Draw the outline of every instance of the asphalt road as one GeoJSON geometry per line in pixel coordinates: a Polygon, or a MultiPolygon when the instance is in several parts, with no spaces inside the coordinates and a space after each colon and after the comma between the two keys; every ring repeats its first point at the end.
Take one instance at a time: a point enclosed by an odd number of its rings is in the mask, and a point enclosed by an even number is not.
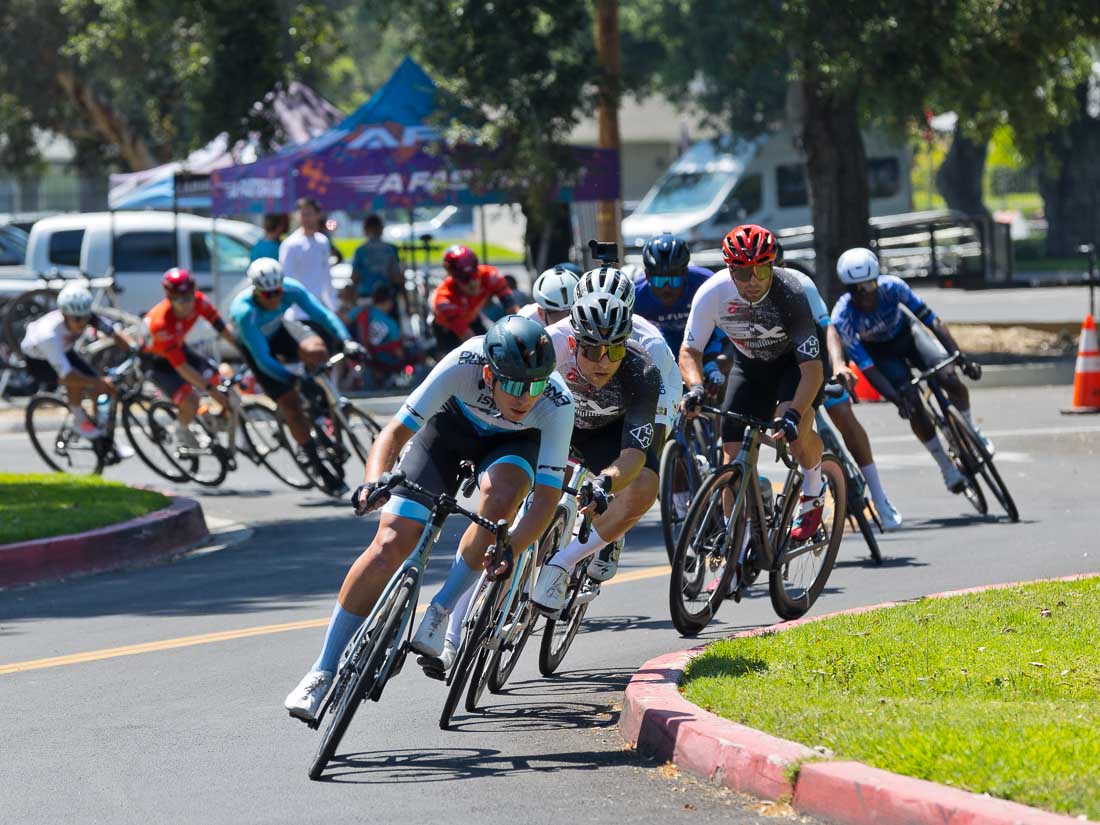
{"type": "MultiPolygon", "coordinates": [[[[218,491],[186,490],[201,497],[207,514],[254,525],[253,537],[218,552],[195,555],[172,564],[0,594],[0,751],[0,823],[404,822],[474,820],[480,823],[551,822],[772,822],[744,799],[680,777],[622,748],[615,726],[622,688],[635,669],[647,658],[694,643],[678,637],[668,618],[665,560],[654,512],[632,533],[618,579],[604,588],[557,679],[539,678],[532,650],[486,714],[457,717],[457,731],[442,733],[436,725],[444,688],[420,674],[411,661],[381,700],[361,708],[324,783],[308,782],[305,773],[318,736],[286,715],[280,703],[315,657],[333,597],[347,566],[371,535],[371,524],[314,495],[294,493],[256,471],[242,471],[218,491]],[[9,665],[67,656],[14,672],[9,665]]],[[[1095,496],[1100,448],[1100,419],[1060,417],[1064,387],[976,391],[976,413],[998,446],[998,464],[1015,493],[1024,520],[1017,525],[978,516],[944,490],[933,464],[890,408],[868,405],[858,409],[873,437],[885,481],[909,528],[881,540],[886,564],[874,569],[858,536],[849,536],[816,613],[960,587],[1097,570],[1095,496]]],[[[725,605],[707,637],[775,621],[765,589],[739,605],[725,605]]],[[[40,469],[22,435],[0,435],[0,469],[40,469]]],[[[427,595],[439,585],[459,526],[453,524],[429,568],[427,595]]],[[[131,481],[153,480],[135,464],[110,474],[131,481]]]]}

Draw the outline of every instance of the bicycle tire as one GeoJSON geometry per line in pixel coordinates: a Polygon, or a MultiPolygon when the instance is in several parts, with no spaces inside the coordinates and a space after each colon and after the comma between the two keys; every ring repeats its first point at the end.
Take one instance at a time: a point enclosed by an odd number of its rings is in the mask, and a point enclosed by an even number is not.
{"type": "Polygon", "coordinates": [[[960,434],[967,442],[968,448],[977,456],[978,462],[977,472],[1005,511],[1011,522],[1015,523],[1019,521],[1018,509],[1012,496],[996,468],[992,457],[981,440],[965,420],[957,409],[952,407],[948,412],[960,434]]]}
{"type": "MultiPolygon", "coordinates": [[[[529,600],[529,595],[521,591],[517,595],[511,608],[503,623],[504,627],[512,627],[514,640],[503,639],[493,652],[487,666],[488,670],[487,687],[491,693],[499,695],[514,670],[533,630],[536,621],[534,609],[529,600]],[[518,636],[514,635],[515,627],[522,623],[522,629],[518,636]]],[[[524,582],[527,577],[526,564],[524,570],[517,570],[518,582],[524,582]]],[[[537,552],[529,558],[532,565],[537,556],[537,552]]]]}
{"type": "Polygon", "coordinates": [[[3,342],[14,352],[19,352],[28,325],[56,307],[57,291],[45,288],[27,290],[4,303],[0,325],[3,342]]]}
{"type": "Polygon", "coordinates": [[[882,555],[875,535],[874,530],[863,509],[857,509],[852,514],[856,521],[858,527],[867,545],[872,559],[877,567],[882,565],[882,555]]]}
{"type": "MultiPolygon", "coordinates": [[[[786,554],[797,496],[792,495],[786,505],[778,534],[781,538],[775,563],[769,573],[769,593],[775,613],[785,620],[798,619],[809,610],[822,592],[834,566],[844,532],[847,500],[846,483],[841,462],[834,456],[827,454],[822,456],[821,469],[822,475],[828,486],[833,503],[833,517],[827,544],[821,557],[821,565],[801,597],[791,597],[785,584],[790,570],[790,558],[786,554]]],[[[800,556],[817,555],[811,552],[800,556]]]]}
{"type": "MultiPolygon", "coordinates": [[[[545,677],[551,676],[557,671],[569,650],[586,613],[590,601],[577,606],[567,604],[567,608],[570,612],[560,636],[560,641],[555,645],[555,633],[562,623],[561,619],[547,619],[540,644],[539,665],[540,673],[545,677]]],[[[582,579],[573,587],[578,588],[582,586],[585,578],[582,573],[582,579]]]]}
{"type": "Polygon", "coordinates": [[[483,650],[482,641],[487,629],[492,611],[489,607],[496,602],[497,592],[504,582],[490,582],[483,577],[481,586],[475,594],[473,603],[476,617],[471,628],[464,630],[463,637],[449,681],[449,689],[439,720],[439,727],[443,730],[449,730],[453,714],[462,695],[476,658],[483,650]]]}
{"type": "Polygon", "coordinates": [[[25,411],[25,426],[33,447],[43,461],[54,471],[87,475],[101,475],[105,462],[105,454],[96,444],[82,437],[74,430],[72,422],[73,416],[66,399],[56,394],[40,394],[31,399],[25,411]],[[69,449],[75,454],[87,454],[91,461],[88,466],[92,469],[74,468],[72,463],[60,459],[70,457],[69,449]],[[48,413],[49,408],[55,408],[60,415],[48,413]],[[52,419],[58,423],[46,423],[52,419]]]}
{"type": "Polygon", "coordinates": [[[676,511],[674,495],[677,479],[685,481],[690,500],[694,494],[696,485],[684,446],[675,439],[671,439],[665,445],[662,451],[659,468],[660,489],[659,494],[662,533],[668,558],[671,565],[677,541],[686,517],[679,518],[676,511]]]}
{"type": "Polygon", "coordinates": [[[378,612],[373,628],[367,628],[364,642],[354,650],[342,667],[338,679],[348,667],[355,671],[349,675],[350,685],[344,683],[342,693],[336,697],[332,720],[324,732],[308,774],[311,780],[318,780],[335,752],[359,706],[365,698],[377,689],[378,670],[383,666],[394,641],[399,644],[404,615],[414,597],[418,575],[415,570],[409,570],[393,590],[390,604],[387,609],[378,612]],[[357,667],[360,660],[363,667],[357,667]]]}
{"type": "Polygon", "coordinates": [[[313,487],[313,481],[301,468],[287,434],[285,427],[276,410],[258,401],[241,402],[241,427],[257,458],[279,481],[294,489],[305,490],[313,487]]]}
{"type": "MultiPolygon", "coordinates": [[[[162,441],[160,445],[162,450],[190,480],[202,486],[217,487],[225,480],[228,472],[228,457],[218,443],[214,434],[198,416],[192,423],[200,429],[209,446],[208,451],[200,452],[189,452],[185,455],[181,454],[178,447],[174,449],[162,441]]],[[[178,407],[165,400],[158,400],[150,406],[149,413],[151,420],[164,420],[170,417],[174,420],[178,420],[178,407]]],[[[159,421],[156,426],[161,430],[167,430],[159,421]]]]}
{"type": "Polygon", "coordinates": [[[145,465],[158,475],[174,483],[186,483],[189,479],[187,473],[177,464],[165,445],[165,435],[160,424],[152,417],[152,404],[148,399],[138,398],[130,401],[122,406],[122,425],[129,441],[135,452],[145,465]],[[134,412],[135,406],[140,412],[134,412]]]}
{"type": "Polygon", "coordinates": [[[979,459],[974,456],[970,449],[970,444],[959,429],[956,420],[949,414],[946,418],[947,425],[944,429],[944,434],[957,467],[964,477],[966,485],[962,493],[980,515],[988,515],[988,504],[977,478],[979,459]]]}
{"type": "Polygon", "coordinates": [[[740,465],[730,464],[718,468],[702,485],[692,502],[676,547],[669,583],[669,604],[671,620],[679,633],[692,638],[708,625],[727,593],[735,568],[731,561],[730,550],[736,546],[738,554],[744,542],[746,519],[738,517],[732,538],[728,534],[722,500],[723,491],[727,486],[736,501],[744,476],[740,465]],[[684,597],[695,598],[709,592],[696,610],[684,603],[684,597]],[[707,568],[722,571],[710,585],[704,585],[707,568]],[[710,546],[704,554],[699,554],[699,529],[709,534],[702,544],[710,546]],[[713,545],[719,535],[721,523],[719,545],[713,545]]]}
{"type": "Polygon", "coordinates": [[[365,466],[370,450],[375,440],[381,431],[381,427],[375,419],[367,412],[350,404],[341,411],[351,427],[341,429],[347,437],[353,451],[365,466]],[[369,440],[365,441],[361,433],[369,433],[369,440]]]}

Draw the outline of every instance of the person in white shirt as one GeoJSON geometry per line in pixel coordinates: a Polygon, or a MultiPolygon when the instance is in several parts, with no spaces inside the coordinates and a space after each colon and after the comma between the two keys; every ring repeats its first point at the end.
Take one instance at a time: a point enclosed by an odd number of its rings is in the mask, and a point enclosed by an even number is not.
{"type": "MultiPolygon", "coordinates": [[[[296,204],[296,218],[300,227],[285,238],[279,247],[279,260],[285,275],[298,281],[325,306],[334,310],[338,307],[337,297],[332,284],[329,262],[331,247],[328,237],[321,231],[322,215],[319,203],[314,198],[299,198],[296,204]]],[[[302,322],[309,319],[298,307],[292,307],[288,312],[288,317],[302,322]]]]}

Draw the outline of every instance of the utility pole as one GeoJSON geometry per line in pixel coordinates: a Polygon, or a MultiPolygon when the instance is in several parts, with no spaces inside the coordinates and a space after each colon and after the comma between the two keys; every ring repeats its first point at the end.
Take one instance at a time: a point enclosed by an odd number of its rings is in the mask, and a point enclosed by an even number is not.
{"type": "MultiPolygon", "coordinates": [[[[595,14],[595,35],[597,60],[601,73],[598,84],[597,109],[598,144],[600,148],[613,150],[618,152],[621,171],[621,140],[619,128],[619,107],[621,92],[621,53],[618,0],[594,0],[595,14]]],[[[597,202],[597,223],[600,241],[612,241],[622,248],[620,214],[621,200],[597,202]]]]}

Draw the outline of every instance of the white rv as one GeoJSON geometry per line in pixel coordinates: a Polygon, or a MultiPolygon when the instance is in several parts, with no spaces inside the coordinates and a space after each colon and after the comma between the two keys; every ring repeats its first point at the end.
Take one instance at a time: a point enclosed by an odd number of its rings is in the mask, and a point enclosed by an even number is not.
{"type": "MultiPolygon", "coordinates": [[[[773,230],[810,225],[811,219],[804,153],[799,150],[797,135],[787,127],[749,141],[728,136],[696,143],[685,152],[652,187],[635,211],[622,222],[622,237],[626,250],[637,251],[651,236],[667,231],[683,236],[695,249],[716,247],[730,228],[740,223],[756,223],[773,230]]],[[[864,133],[871,198],[871,215],[906,213],[911,210],[910,155],[907,147],[879,133],[864,133]]]]}

